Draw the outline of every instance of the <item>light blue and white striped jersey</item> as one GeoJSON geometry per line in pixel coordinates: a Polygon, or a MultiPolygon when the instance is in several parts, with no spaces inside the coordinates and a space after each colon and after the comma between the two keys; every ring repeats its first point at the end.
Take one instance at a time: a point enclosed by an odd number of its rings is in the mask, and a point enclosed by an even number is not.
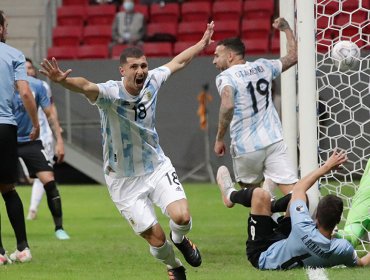
{"type": "Polygon", "coordinates": [[[110,81],[98,84],[100,92],[96,102],[100,112],[103,147],[104,173],[108,174],[113,171],[110,176],[118,178],[139,176],[153,172],[156,167],[165,160],[165,156],[159,144],[159,138],[155,128],[155,111],[156,107],[158,90],[171,74],[170,69],[164,66],[148,71],[148,75],[143,88],[138,96],[131,96],[125,89],[123,85],[124,78],[120,81],[110,81]]]}
{"type": "Polygon", "coordinates": [[[226,86],[231,86],[234,90],[234,114],[230,126],[230,135],[233,152],[236,156],[262,149],[283,139],[281,122],[273,103],[271,94],[272,80],[279,76],[282,70],[282,65],[280,60],[275,60],[259,59],[254,62],[247,62],[244,64],[235,65],[220,73],[216,78],[216,85],[221,96],[222,89],[226,86]]]}
{"type": "Polygon", "coordinates": [[[22,80],[26,80],[27,76],[25,68],[25,58],[23,54],[18,50],[4,43],[0,42],[0,124],[9,124],[16,125],[16,121],[13,112],[13,100],[15,92],[15,81],[22,80]]]}
{"type": "MultiPolygon", "coordinates": [[[[41,107],[39,107],[38,111],[38,115],[40,127],[40,138],[43,143],[49,143],[53,141],[53,134],[48,122],[47,117],[41,107]]],[[[48,99],[49,99],[51,104],[53,103],[51,91],[50,87],[47,82],[43,81],[42,80],[42,85],[43,85],[47,94],[48,99]]]]}
{"type": "MultiPolygon", "coordinates": [[[[24,106],[20,96],[17,91],[13,99],[13,107],[14,113],[18,127],[17,134],[17,142],[25,142],[30,141],[29,136],[32,130],[33,126],[32,122],[24,106]]],[[[30,88],[35,99],[36,105],[38,107],[45,108],[50,106],[50,100],[47,95],[45,88],[41,80],[34,78],[30,76],[27,76],[26,79],[29,83],[30,88]]]]}
{"type": "Polygon", "coordinates": [[[296,200],[290,205],[290,209],[292,228],[291,232],[288,238],[279,241],[273,244],[264,252],[259,256],[259,269],[288,269],[303,265],[305,267],[330,267],[338,265],[355,266],[357,263],[357,255],[352,245],[346,239],[329,239],[322,235],[316,227],[315,223],[311,218],[305,202],[301,200],[296,200]]]}

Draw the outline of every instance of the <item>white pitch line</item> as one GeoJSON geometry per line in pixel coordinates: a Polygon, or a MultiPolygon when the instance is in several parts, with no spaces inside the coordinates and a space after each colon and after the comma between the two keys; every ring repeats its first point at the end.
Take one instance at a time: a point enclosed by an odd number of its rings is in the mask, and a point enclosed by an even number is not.
{"type": "Polygon", "coordinates": [[[329,280],[325,271],[325,269],[321,268],[315,268],[317,269],[311,268],[307,268],[306,271],[309,280],[329,280]]]}

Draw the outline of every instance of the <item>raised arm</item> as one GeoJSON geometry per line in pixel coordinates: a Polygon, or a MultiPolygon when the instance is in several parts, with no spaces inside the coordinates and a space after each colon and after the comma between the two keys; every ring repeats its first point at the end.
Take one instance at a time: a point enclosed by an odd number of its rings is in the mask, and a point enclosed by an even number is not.
{"type": "Polygon", "coordinates": [[[51,61],[44,59],[41,64],[42,68],[40,72],[48,77],[52,81],[60,84],[68,90],[84,94],[91,102],[95,102],[99,94],[99,89],[97,85],[93,83],[82,77],[71,78],[67,76],[72,72],[71,68],[63,72],[59,67],[57,62],[54,56],[51,61]]]}
{"type": "Polygon", "coordinates": [[[30,135],[30,139],[33,140],[38,139],[40,130],[38,117],[36,103],[27,81],[21,80],[17,80],[16,83],[17,89],[22,100],[24,106],[32,122],[33,127],[31,132],[30,135]]]}
{"type": "Polygon", "coordinates": [[[287,54],[283,57],[280,58],[280,59],[282,63],[282,71],[284,71],[288,69],[292,66],[296,64],[298,59],[297,54],[297,43],[294,35],[293,32],[290,27],[288,22],[283,18],[278,18],[273,22],[273,27],[285,33],[287,40],[287,54]]]}
{"type": "Polygon", "coordinates": [[[293,189],[291,201],[300,200],[306,201],[306,191],[322,176],[329,172],[338,168],[342,164],[347,161],[347,157],[345,151],[338,151],[335,149],[329,159],[320,167],[310,173],[297,182],[294,186],[293,189]]]}
{"type": "Polygon", "coordinates": [[[199,42],[185,50],[173,58],[170,62],[165,65],[166,66],[171,70],[171,74],[183,68],[198,54],[210,44],[214,41],[211,40],[214,30],[214,22],[212,21],[213,22],[207,24],[207,28],[202,38],[199,42]]]}
{"type": "Polygon", "coordinates": [[[221,156],[225,155],[226,147],[224,141],[224,137],[226,133],[234,114],[234,95],[233,88],[229,86],[225,86],[222,90],[221,95],[221,103],[219,113],[218,132],[217,130],[216,140],[214,148],[216,155],[221,156]]]}

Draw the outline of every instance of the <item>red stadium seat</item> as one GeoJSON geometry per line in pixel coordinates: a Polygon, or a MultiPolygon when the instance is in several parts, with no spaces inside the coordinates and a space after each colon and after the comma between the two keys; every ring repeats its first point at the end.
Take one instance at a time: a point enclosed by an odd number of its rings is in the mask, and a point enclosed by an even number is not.
{"type": "Polygon", "coordinates": [[[112,47],[111,56],[112,59],[120,59],[120,56],[123,50],[127,47],[129,46],[125,44],[117,44],[119,45],[115,45],[112,47]]]}
{"type": "Polygon", "coordinates": [[[271,53],[276,54],[280,54],[280,38],[278,37],[273,37],[271,40],[270,49],[271,53]]]}
{"type": "Polygon", "coordinates": [[[178,27],[178,31],[177,36],[178,41],[191,41],[189,42],[199,41],[202,37],[204,33],[206,24],[202,22],[180,22],[178,27]]]}
{"type": "Polygon", "coordinates": [[[150,23],[147,25],[146,34],[146,41],[167,41],[172,42],[176,41],[177,31],[177,23],[167,23],[163,22],[165,23],[150,23]]]}
{"type": "Polygon", "coordinates": [[[231,1],[226,3],[221,1],[217,1],[213,3],[212,12],[212,19],[218,22],[216,23],[219,24],[218,21],[223,20],[223,21],[228,20],[233,20],[240,19],[242,12],[242,2],[238,0],[234,1],[231,1]]]}
{"type": "Polygon", "coordinates": [[[249,55],[258,55],[265,54],[269,52],[269,39],[268,37],[266,38],[260,38],[243,40],[244,43],[246,48],[246,54],[249,55]]]}
{"type": "Polygon", "coordinates": [[[143,46],[143,50],[146,56],[149,57],[165,57],[172,56],[172,43],[166,42],[145,42],[143,46]]]}
{"type": "Polygon", "coordinates": [[[86,45],[105,45],[107,46],[112,40],[112,29],[111,25],[89,25],[84,28],[83,33],[83,43],[86,45]]]}
{"type": "Polygon", "coordinates": [[[174,23],[179,21],[180,13],[180,7],[178,3],[167,3],[166,5],[162,6],[159,4],[152,4],[150,10],[150,22],[170,22],[174,23]]]}
{"type": "Polygon", "coordinates": [[[211,6],[210,2],[186,2],[182,4],[181,13],[182,21],[187,22],[193,21],[202,22],[209,22],[209,19],[211,15],[211,6]]]}
{"type": "Polygon", "coordinates": [[[216,48],[217,46],[218,45],[214,42],[212,43],[205,49],[204,50],[202,54],[210,56],[213,56],[216,48]]]}
{"type": "Polygon", "coordinates": [[[82,36],[82,30],[83,30],[82,26],[58,26],[53,29],[52,37],[53,41],[53,46],[76,46],[80,45],[81,40],[82,36]]]}
{"type": "Polygon", "coordinates": [[[239,20],[239,19],[235,20],[219,21],[218,21],[216,26],[215,27],[215,31],[213,37],[214,40],[221,40],[230,37],[238,37],[240,33],[239,20]]]}
{"type": "Polygon", "coordinates": [[[116,7],[113,5],[97,5],[95,6],[88,6],[87,9],[87,24],[90,25],[112,25],[116,12],[116,7]]]}
{"type": "Polygon", "coordinates": [[[77,57],[77,53],[78,47],[72,46],[62,46],[60,47],[51,47],[48,49],[47,58],[50,59],[53,57],[54,57],[57,59],[63,60],[64,59],[68,60],[69,59],[76,59],[77,57]]]}
{"type": "Polygon", "coordinates": [[[274,0],[266,0],[262,1],[258,0],[251,0],[249,1],[245,1],[243,5],[243,17],[247,19],[263,18],[267,19],[271,19],[274,13],[274,0]]]}
{"type": "Polygon", "coordinates": [[[87,5],[89,4],[89,0],[63,0],[62,4],[64,4],[61,6],[80,5],[87,5]]]}
{"type": "Polygon", "coordinates": [[[58,26],[67,26],[65,25],[74,26],[83,26],[86,18],[87,12],[86,13],[86,8],[87,7],[79,5],[81,6],[62,6],[57,9],[57,22],[58,26]]]}
{"type": "Polygon", "coordinates": [[[79,47],[77,53],[77,58],[82,59],[101,59],[108,58],[109,54],[108,46],[98,45],[85,45],[79,47]]]}
{"type": "Polygon", "coordinates": [[[241,37],[244,39],[261,38],[265,38],[269,36],[272,27],[271,26],[270,18],[263,18],[265,19],[259,18],[261,19],[243,19],[242,23],[241,32],[241,37]]]}
{"type": "Polygon", "coordinates": [[[180,53],[186,49],[192,46],[198,42],[196,41],[178,41],[174,43],[173,50],[173,55],[176,55],[180,53]]]}

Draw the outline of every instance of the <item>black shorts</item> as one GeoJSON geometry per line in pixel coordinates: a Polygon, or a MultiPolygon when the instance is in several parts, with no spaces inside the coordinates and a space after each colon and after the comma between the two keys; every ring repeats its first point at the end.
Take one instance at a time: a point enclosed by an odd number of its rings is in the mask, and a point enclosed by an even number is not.
{"type": "Polygon", "coordinates": [[[0,164],[0,184],[14,184],[17,180],[17,163],[18,159],[17,152],[17,126],[8,124],[0,124],[0,153],[1,157],[0,164]]]}
{"type": "Polygon", "coordinates": [[[291,218],[283,218],[279,219],[277,224],[270,216],[254,215],[250,214],[248,221],[248,239],[246,243],[246,251],[248,259],[255,268],[260,268],[258,266],[260,254],[265,251],[274,243],[288,237],[291,231],[291,218]]]}
{"type": "Polygon", "coordinates": [[[53,171],[53,164],[49,161],[43,146],[41,140],[22,142],[18,143],[18,156],[22,159],[28,170],[29,176],[32,178],[37,178],[36,173],[43,171],[53,171]]]}

